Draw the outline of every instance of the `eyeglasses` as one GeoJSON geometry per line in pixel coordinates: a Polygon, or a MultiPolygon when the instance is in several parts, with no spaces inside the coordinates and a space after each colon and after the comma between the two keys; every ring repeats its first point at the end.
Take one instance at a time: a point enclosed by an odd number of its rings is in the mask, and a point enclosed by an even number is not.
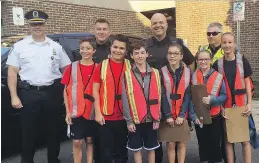
{"type": "Polygon", "coordinates": [[[212,36],[210,35],[215,36],[217,35],[222,32],[207,32],[207,36],[212,36]]]}
{"type": "Polygon", "coordinates": [[[199,62],[207,62],[211,60],[210,58],[205,58],[207,59],[198,59],[199,62]]]}
{"type": "Polygon", "coordinates": [[[180,52],[176,53],[178,52],[172,53],[169,52],[168,55],[171,56],[179,56],[181,53],[180,52]]]}

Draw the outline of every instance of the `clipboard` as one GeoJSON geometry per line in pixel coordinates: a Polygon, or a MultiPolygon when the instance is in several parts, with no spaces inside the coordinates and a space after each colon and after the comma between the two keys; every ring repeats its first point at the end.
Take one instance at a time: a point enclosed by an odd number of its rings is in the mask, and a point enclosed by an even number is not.
{"type": "Polygon", "coordinates": [[[246,110],[246,107],[236,107],[232,108],[225,108],[225,114],[229,119],[230,120],[225,120],[226,128],[226,133],[228,142],[233,143],[248,141],[250,141],[249,128],[248,117],[241,114],[243,112],[246,110]]]}
{"type": "Polygon", "coordinates": [[[197,116],[202,124],[211,124],[212,122],[211,116],[209,110],[206,105],[202,102],[202,98],[208,96],[208,94],[207,90],[206,85],[191,85],[191,89],[192,101],[194,105],[195,108],[194,108],[197,115],[197,116]]]}
{"type": "Polygon", "coordinates": [[[168,124],[164,122],[161,122],[158,131],[158,141],[161,142],[172,142],[187,141],[191,139],[190,130],[188,123],[186,119],[184,119],[183,123],[180,127],[179,125],[171,126],[168,124]]]}

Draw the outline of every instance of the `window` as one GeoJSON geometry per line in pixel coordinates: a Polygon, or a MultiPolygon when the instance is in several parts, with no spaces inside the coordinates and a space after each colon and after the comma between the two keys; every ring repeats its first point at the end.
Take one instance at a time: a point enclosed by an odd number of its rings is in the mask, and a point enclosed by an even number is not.
{"type": "Polygon", "coordinates": [[[67,38],[66,41],[66,45],[69,51],[71,51],[73,57],[73,61],[78,60],[82,59],[81,58],[81,55],[79,53],[79,40],[82,38],[67,38]]]}

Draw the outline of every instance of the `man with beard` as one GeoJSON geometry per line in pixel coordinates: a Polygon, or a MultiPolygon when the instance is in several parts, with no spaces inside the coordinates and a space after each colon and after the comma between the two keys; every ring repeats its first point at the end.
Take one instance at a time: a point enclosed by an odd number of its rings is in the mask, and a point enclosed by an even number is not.
{"type": "MultiPolygon", "coordinates": [[[[156,13],[152,16],[151,21],[151,30],[153,34],[154,35],[150,38],[146,40],[147,48],[148,54],[149,52],[149,57],[147,58],[147,62],[153,67],[159,69],[166,65],[168,62],[167,57],[166,59],[169,44],[173,42],[177,43],[181,45],[182,45],[183,53],[183,62],[193,71],[194,71],[195,65],[195,59],[190,50],[186,47],[181,39],[175,38],[166,34],[166,33],[168,26],[167,20],[165,16],[160,13],[156,13]]],[[[160,148],[157,148],[155,152],[156,157],[156,163],[160,163],[162,162],[163,154],[162,144],[160,142],[160,148]]]]}

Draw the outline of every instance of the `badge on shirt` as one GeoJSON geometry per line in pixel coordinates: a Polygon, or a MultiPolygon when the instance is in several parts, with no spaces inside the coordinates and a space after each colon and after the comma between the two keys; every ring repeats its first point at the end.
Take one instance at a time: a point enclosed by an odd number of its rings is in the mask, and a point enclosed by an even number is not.
{"type": "Polygon", "coordinates": [[[53,48],[53,55],[51,56],[52,64],[52,72],[56,73],[59,72],[59,63],[60,61],[58,56],[56,52],[56,50],[57,49],[53,48]]]}
{"type": "Polygon", "coordinates": [[[53,48],[53,55],[56,55],[56,49],[53,48]]]}

